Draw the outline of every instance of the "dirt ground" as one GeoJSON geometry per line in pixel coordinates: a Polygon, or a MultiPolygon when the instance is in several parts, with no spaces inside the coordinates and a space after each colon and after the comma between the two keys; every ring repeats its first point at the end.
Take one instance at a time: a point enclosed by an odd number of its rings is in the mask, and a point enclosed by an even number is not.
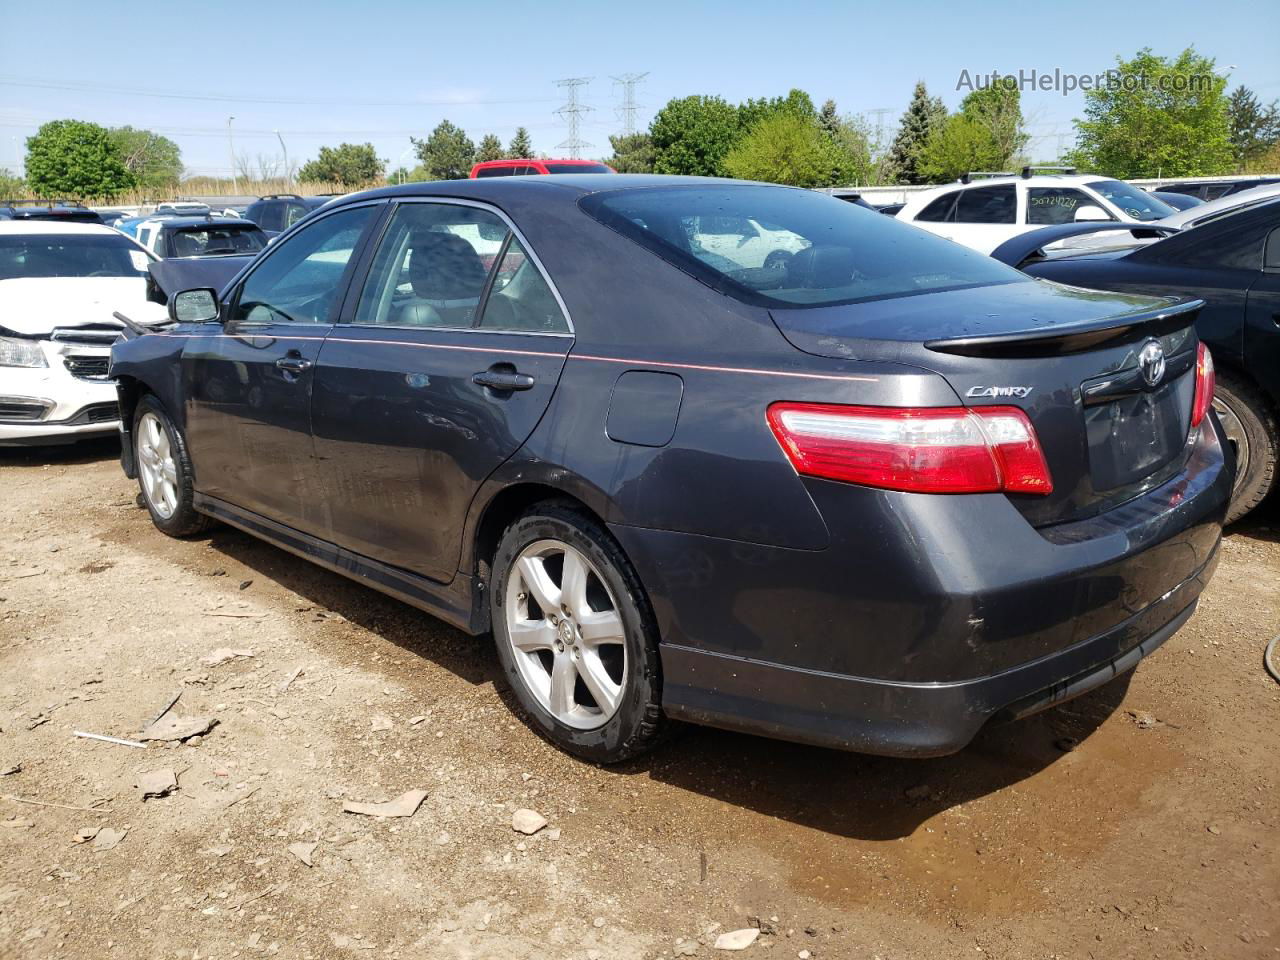
{"type": "Polygon", "coordinates": [[[580,960],[732,955],[712,948],[717,934],[756,925],[764,932],[742,955],[784,958],[1244,958],[1280,956],[1280,687],[1262,669],[1263,644],[1280,630],[1280,504],[1231,531],[1216,578],[1191,623],[1134,674],[1041,717],[986,731],[959,756],[896,762],[693,728],[651,758],[619,768],[595,769],[556,752],[518,721],[488,640],[476,641],[416,611],[225,527],[195,541],[172,541],[153,529],[116,462],[113,442],[0,455],[0,957],[34,958],[475,958],[580,960]],[[216,717],[217,727],[196,742],[142,749],[74,737],[75,730],[132,738],[180,690],[172,717],[216,717]],[[344,800],[391,800],[414,788],[428,793],[412,819],[378,819],[343,812],[344,800]],[[139,775],[168,768],[177,774],[178,790],[143,802],[139,775]],[[512,831],[516,808],[537,809],[550,825],[531,837],[512,831]],[[218,666],[200,660],[219,647],[253,652],[218,666]]]}

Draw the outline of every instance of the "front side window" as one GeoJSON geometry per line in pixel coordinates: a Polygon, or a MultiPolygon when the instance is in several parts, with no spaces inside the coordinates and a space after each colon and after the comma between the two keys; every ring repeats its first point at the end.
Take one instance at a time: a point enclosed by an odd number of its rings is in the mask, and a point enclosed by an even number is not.
{"type": "Polygon", "coordinates": [[[1119,180],[1108,179],[1090,182],[1086,185],[1135,220],[1146,222],[1162,219],[1173,214],[1175,210],[1166,203],[1133,185],[1119,180]]]}
{"type": "Polygon", "coordinates": [[[544,278],[502,219],[488,210],[446,203],[411,203],[398,206],[380,243],[356,311],[355,323],[406,327],[461,328],[558,332],[568,328],[544,278]]]}
{"type": "Polygon", "coordinates": [[[493,167],[485,167],[476,171],[475,178],[489,178],[503,176],[510,176],[517,173],[517,168],[506,166],[497,166],[493,167]]]}
{"type": "Polygon", "coordinates": [[[327,322],[338,295],[349,261],[376,208],[365,206],[340,211],[304,227],[273,249],[264,262],[247,277],[240,291],[234,317],[237,322],[253,324],[295,323],[310,324],[327,322]]]}
{"type": "Polygon", "coordinates": [[[286,210],[285,223],[286,228],[292,225],[307,216],[310,211],[308,207],[300,203],[289,203],[286,210]]]}
{"type": "Polygon", "coordinates": [[[1003,283],[1031,282],[1026,276],[975,251],[870,210],[810,191],[762,185],[727,185],[632,189],[592,193],[578,202],[585,213],[722,293],[751,304],[782,307],[820,306],[1003,283]],[[723,249],[709,250],[703,238],[714,235],[691,233],[690,224],[726,225],[729,221],[750,223],[757,234],[743,245],[760,266],[745,266],[723,249]]]}
{"type": "Polygon", "coordinates": [[[46,234],[34,235],[0,234],[0,279],[71,277],[142,277],[147,275],[147,265],[153,258],[122,236],[94,236],[46,234]]]}
{"type": "Polygon", "coordinates": [[[958,198],[953,218],[956,223],[987,224],[1012,224],[1016,222],[1016,191],[1013,184],[1003,184],[997,186],[983,187],[962,191],[958,198]]]}
{"type": "Polygon", "coordinates": [[[608,166],[598,163],[578,163],[574,164],[548,162],[544,164],[548,174],[606,174],[614,172],[608,166]]]}
{"type": "MultiPolygon", "coordinates": [[[[1056,225],[1073,223],[1077,211],[1084,206],[1099,206],[1095,200],[1079,190],[1066,187],[1034,187],[1027,190],[1027,223],[1035,225],[1056,225]]],[[[1109,215],[1107,219],[1115,219],[1109,215]]]]}

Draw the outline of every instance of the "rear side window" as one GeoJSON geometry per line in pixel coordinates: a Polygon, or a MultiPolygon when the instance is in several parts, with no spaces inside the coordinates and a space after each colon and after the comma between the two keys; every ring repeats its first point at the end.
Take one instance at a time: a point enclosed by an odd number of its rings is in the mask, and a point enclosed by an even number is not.
{"type": "Polygon", "coordinates": [[[516,168],[507,166],[489,167],[479,169],[475,174],[476,178],[488,178],[504,176],[510,176],[516,173],[516,168]]]}
{"type": "Polygon", "coordinates": [[[782,187],[731,185],[722,187],[695,186],[608,191],[589,195],[578,202],[586,213],[717,290],[746,303],[779,307],[820,306],[1001,283],[1030,282],[1030,278],[973,250],[856,205],[810,191],[782,187]]]}
{"type": "Polygon", "coordinates": [[[407,204],[398,207],[381,241],[356,312],[356,323],[405,327],[457,328],[480,327],[487,329],[528,332],[568,332],[568,325],[549,286],[521,244],[497,215],[474,207],[443,203],[407,204]]]}
{"type": "Polygon", "coordinates": [[[613,172],[607,165],[596,163],[583,163],[571,164],[548,162],[544,164],[548,174],[607,174],[613,172]]]}
{"type": "Polygon", "coordinates": [[[959,223],[990,224],[1013,224],[1016,220],[1016,195],[1015,188],[1011,183],[1003,185],[977,188],[960,192],[955,209],[954,220],[959,223]]]}
{"type": "Polygon", "coordinates": [[[949,220],[956,201],[957,193],[949,193],[930,202],[914,219],[918,221],[929,222],[945,222],[949,220]]]}
{"type": "Polygon", "coordinates": [[[1054,225],[1072,223],[1079,208],[1086,205],[1097,205],[1096,201],[1077,189],[1061,187],[1031,188],[1027,191],[1028,195],[1027,224],[1054,225]]]}

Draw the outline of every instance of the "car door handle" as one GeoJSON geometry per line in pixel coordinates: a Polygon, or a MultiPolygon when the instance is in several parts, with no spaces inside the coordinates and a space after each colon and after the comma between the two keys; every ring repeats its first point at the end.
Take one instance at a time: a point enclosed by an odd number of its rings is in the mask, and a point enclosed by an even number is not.
{"type": "Polygon", "coordinates": [[[300,373],[306,371],[313,365],[311,361],[301,356],[291,352],[290,354],[280,358],[275,361],[275,366],[282,370],[294,373],[300,373]]]}
{"type": "Polygon", "coordinates": [[[473,383],[498,391],[504,392],[530,390],[535,384],[535,378],[530,375],[517,372],[511,364],[496,364],[487,370],[475,373],[471,378],[473,383]]]}

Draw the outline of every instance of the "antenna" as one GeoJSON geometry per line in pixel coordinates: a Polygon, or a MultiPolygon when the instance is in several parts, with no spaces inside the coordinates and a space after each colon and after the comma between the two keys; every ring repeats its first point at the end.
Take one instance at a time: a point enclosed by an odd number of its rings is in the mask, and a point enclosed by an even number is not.
{"type": "Polygon", "coordinates": [[[623,136],[632,137],[636,132],[636,116],[638,108],[635,98],[635,87],[649,75],[647,71],[643,73],[628,73],[612,77],[615,86],[621,86],[623,94],[621,106],[617,108],[617,115],[623,125],[623,136]]]}
{"type": "Polygon", "coordinates": [[[568,149],[570,158],[579,159],[582,148],[593,146],[579,138],[580,115],[592,111],[593,107],[582,104],[579,99],[579,89],[587,85],[592,78],[587,77],[560,79],[555,85],[566,89],[567,102],[554,112],[568,122],[569,138],[557,145],[557,149],[568,149]]]}

